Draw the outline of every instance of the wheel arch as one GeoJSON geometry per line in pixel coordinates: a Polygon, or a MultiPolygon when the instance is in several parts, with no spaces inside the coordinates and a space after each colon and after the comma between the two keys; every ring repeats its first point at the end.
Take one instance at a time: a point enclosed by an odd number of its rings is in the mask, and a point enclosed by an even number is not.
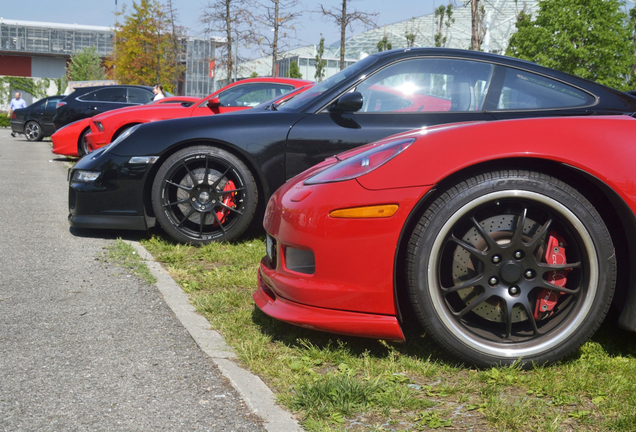
{"type": "Polygon", "coordinates": [[[504,170],[536,171],[556,178],[575,188],[590,201],[602,217],[610,232],[614,244],[617,261],[617,278],[614,302],[620,308],[619,323],[620,327],[632,331],[636,331],[636,272],[630,269],[636,269],[636,244],[627,240],[636,238],[636,219],[627,205],[615,191],[601,180],[577,168],[547,159],[519,158],[508,158],[484,162],[465,168],[450,175],[435,185],[418,203],[412,210],[405,223],[399,237],[394,267],[394,295],[399,321],[409,324],[414,317],[406,291],[406,252],[410,236],[421,217],[429,206],[448,188],[466,179],[485,172],[504,170]]]}
{"type": "Polygon", "coordinates": [[[133,122],[123,125],[116,130],[111,139],[111,142],[115,140],[119,135],[127,129],[139,124],[140,124],[144,123],[142,122],[136,121],[138,122],[133,122]]]}
{"type": "Polygon", "coordinates": [[[213,146],[224,150],[239,158],[246,166],[253,176],[257,186],[259,200],[254,219],[255,221],[264,214],[265,207],[267,200],[271,194],[264,175],[262,171],[257,168],[257,164],[243,151],[238,147],[226,142],[216,140],[196,139],[197,140],[184,141],[174,145],[161,155],[160,163],[154,164],[146,176],[143,190],[144,210],[147,218],[155,218],[151,200],[151,194],[153,182],[160,168],[171,155],[183,149],[194,146],[200,145],[213,146]]]}

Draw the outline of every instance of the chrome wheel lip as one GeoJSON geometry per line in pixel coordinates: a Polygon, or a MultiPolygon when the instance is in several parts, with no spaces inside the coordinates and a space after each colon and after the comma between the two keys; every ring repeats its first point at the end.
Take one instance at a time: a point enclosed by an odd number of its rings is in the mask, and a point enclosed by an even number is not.
{"type": "Polygon", "coordinates": [[[495,192],[484,195],[464,205],[447,220],[439,231],[432,246],[431,253],[426,264],[428,288],[433,307],[437,312],[439,318],[447,329],[454,337],[474,350],[486,355],[509,359],[539,355],[555,348],[564,342],[576,332],[583,323],[592,307],[598,289],[599,277],[599,261],[591,236],[579,218],[565,206],[554,199],[535,192],[515,189],[495,192]],[[524,342],[516,343],[501,343],[489,341],[480,338],[463,328],[449,312],[444,300],[438,280],[437,268],[440,252],[448,235],[457,222],[473,209],[498,199],[519,199],[535,201],[555,211],[575,229],[577,234],[581,239],[581,248],[585,250],[588,261],[588,286],[584,288],[585,294],[573,316],[568,318],[561,328],[556,329],[544,336],[524,342]]]}

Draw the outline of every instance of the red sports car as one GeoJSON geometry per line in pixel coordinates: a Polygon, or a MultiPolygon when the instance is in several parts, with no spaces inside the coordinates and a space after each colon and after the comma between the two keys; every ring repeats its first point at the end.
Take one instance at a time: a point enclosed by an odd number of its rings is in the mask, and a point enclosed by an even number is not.
{"type": "Polygon", "coordinates": [[[328,159],[285,183],[270,199],[264,221],[267,237],[267,255],[260,264],[258,289],[253,298],[260,309],[272,317],[308,328],[349,335],[403,340],[402,313],[411,307],[429,336],[459,359],[476,365],[511,364],[520,359],[523,365],[554,362],[575,352],[598,329],[613,301],[619,308],[619,326],[636,331],[636,119],[628,116],[529,119],[436,126],[397,135],[328,159]]]}
{"type": "Polygon", "coordinates": [[[295,89],[312,83],[311,81],[287,78],[271,78],[265,77],[246,79],[230,84],[189,106],[169,105],[149,105],[127,108],[106,112],[91,118],[90,125],[90,131],[85,138],[91,151],[110,143],[127,129],[137,124],[170,119],[218,114],[251,108],[265,101],[282,96],[295,89]]]}
{"type": "MultiPolygon", "coordinates": [[[[85,138],[90,131],[89,117],[64,126],[54,133],[51,138],[53,143],[52,152],[56,154],[75,157],[80,156],[80,151],[82,151],[82,155],[88,153],[89,151],[85,138]]],[[[149,103],[153,105],[172,104],[180,104],[184,107],[188,107],[201,100],[201,98],[185,96],[174,96],[168,97],[149,103]]],[[[146,105],[133,107],[136,108],[146,107],[146,105]]]]}

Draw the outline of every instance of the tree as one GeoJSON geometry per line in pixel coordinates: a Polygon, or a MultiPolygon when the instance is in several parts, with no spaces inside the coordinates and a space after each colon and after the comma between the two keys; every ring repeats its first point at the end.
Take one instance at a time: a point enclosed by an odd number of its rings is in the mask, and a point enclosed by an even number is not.
{"type": "Polygon", "coordinates": [[[318,46],[316,50],[315,64],[316,70],[314,78],[320,83],[325,76],[325,70],[327,62],[323,59],[324,51],[324,38],[321,33],[321,38],[318,46]]]}
{"type": "MultiPolygon", "coordinates": [[[[133,1],[132,5],[134,12],[125,18],[125,23],[114,30],[116,37],[112,57],[105,63],[111,67],[111,76],[123,84],[137,84],[150,85],[161,83],[167,91],[173,91],[173,84],[174,70],[177,65],[174,58],[171,54],[171,36],[168,26],[168,20],[160,4],[155,0],[141,0],[139,4],[133,1]]],[[[125,14],[125,7],[119,15],[125,14]]]]}
{"type": "Polygon", "coordinates": [[[221,57],[219,60],[219,65],[226,68],[228,81],[231,81],[235,67],[235,60],[238,59],[238,53],[233,52],[241,42],[246,45],[255,41],[255,32],[252,26],[254,20],[245,0],[218,0],[214,1],[210,0],[204,11],[200,20],[206,27],[206,32],[211,33],[221,33],[226,39],[226,44],[222,45],[221,50],[221,57]]]}
{"type": "Polygon", "coordinates": [[[293,60],[290,62],[289,77],[290,78],[297,78],[301,79],[303,78],[298,65],[297,61],[293,60]]]}
{"type": "Polygon", "coordinates": [[[294,22],[300,15],[300,11],[293,11],[298,5],[298,0],[265,0],[260,6],[264,9],[264,13],[258,15],[258,20],[265,29],[258,39],[258,44],[265,43],[268,47],[272,56],[272,76],[275,76],[276,70],[276,65],[280,52],[284,50],[284,39],[288,37],[287,31],[295,30],[294,22]]]}
{"type": "Polygon", "coordinates": [[[485,18],[485,10],[484,6],[479,4],[479,0],[470,0],[464,4],[471,3],[471,50],[479,51],[486,32],[486,28],[484,24],[485,18]]]}
{"type": "Polygon", "coordinates": [[[179,88],[179,83],[181,76],[185,71],[185,65],[179,62],[179,54],[185,51],[180,41],[185,40],[186,30],[184,27],[177,24],[178,14],[173,4],[173,0],[167,0],[164,7],[170,33],[170,37],[169,54],[175,65],[173,73],[173,88],[176,94],[179,88]]]}
{"type": "Polygon", "coordinates": [[[445,47],[446,45],[448,33],[450,26],[456,21],[452,16],[453,13],[452,8],[452,4],[448,4],[447,6],[442,5],[437,9],[436,9],[434,14],[436,22],[436,32],[434,36],[434,43],[436,47],[445,47]],[[442,37],[442,31],[444,28],[445,24],[445,32],[442,37]]]}
{"type": "Polygon", "coordinates": [[[336,22],[336,24],[340,26],[340,34],[341,38],[340,43],[340,70],[344,69],[345,65],[345,50],[346,28],[352,26],[354,22],[359,21],[367,26],[376,27],[376,26],[372,19],[377,16],[377,13],[368,13],[357,11],[347,12],[347,3],[354,0],[342,0],[342,5],[341,9],[334,8],[326,9],[321,3],[320,8],[320,12],[324,18],[330,18],[336,22]]]}
{"type": "Polygon", "coordinates": [[[532,61],[540,64],[620,89],[628,89],[628,79],[632,74],[632,64],[634,60],[634,46],[630,29],[626,24],[627,16],[619,10],[623,4],[620,0],[538,0],[539,9],[534,20],[526,13],[521,13],[517,22],[517,31],[511,38],[506,54],[510,56],[532,61]]]}
{"type": "Polygon", "coordinates": [[[392,43],[388,40],[388,36],[386,34],[386,29],[383,38],[381,38],[377,45],[378,52],[380,52],[393,49],[392,48],[392,43]]]}
{"type": "Polygon", "coordinates": [[[407,42],[407,47],[413,47],[415,43],[416,36],[419,31],[419,22],[417,26],[415,24],[415,18],[411,18],[410,28],[407,24],[407,27],[405,33],[405,38],[407,42]]]}
{"type": "Polygon", "coordinates": [[[102,61],[99,55],[98,55],[95,47],[86,47],[81,51],[74,53],[71,57],[66,69],[66,75],[68,80],[73,81],[79,81],[102,80],[106,79],[105,69],[102,65],[102,61]]]}

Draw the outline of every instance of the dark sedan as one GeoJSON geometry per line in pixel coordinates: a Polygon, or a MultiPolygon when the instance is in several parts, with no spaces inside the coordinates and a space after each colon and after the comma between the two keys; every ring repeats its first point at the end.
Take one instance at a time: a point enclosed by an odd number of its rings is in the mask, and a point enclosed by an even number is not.
{"type": "MultiPolygon", "coordinates": [[[[151,87],[145,86],[123,85],[108,85],[106,86],[98,86],[77,88],[69,95],[58,102],[54,120],[55,128],[59,129],[66,125],[81,119],[90,117],[111,110],[138,105],[147,104],[153,100],[154,94],[151,87]]],[[[172,96],[169,92],[165,94],[172,96]]]]}
{"type": "Polygon", "coordinates": [[[24,134],[28,141],[39,141],[48,136],[51,136],[55,131],[53,123],[57,102],[64,98],[62,94],[41,99],[25,108],[17,109],[13,111],[10,123],[13,134],[24,134]]]}
{"type": "MultiPolygon", "coordinates": [[[[516,59],[474,51],[427,48],[415,48],[378,53],[365,58],[282,105],[211,117],[161,121],[133,127],[108,146],[79,161],[70,173],[69,220],[72,226],[83,228],[115,228],[144,230],[158,223],[175,240],[194,244],[233,239],[242,234],[255,219],[259,224],[269,196],[287,180],[329,156],[396,133],[442,123],[553,116],[628,114],[636,113],[636,99],[619,91],[567,74],[516,59]]],[[[312,217],[302,222],[311,227],[312,217]]]]}

